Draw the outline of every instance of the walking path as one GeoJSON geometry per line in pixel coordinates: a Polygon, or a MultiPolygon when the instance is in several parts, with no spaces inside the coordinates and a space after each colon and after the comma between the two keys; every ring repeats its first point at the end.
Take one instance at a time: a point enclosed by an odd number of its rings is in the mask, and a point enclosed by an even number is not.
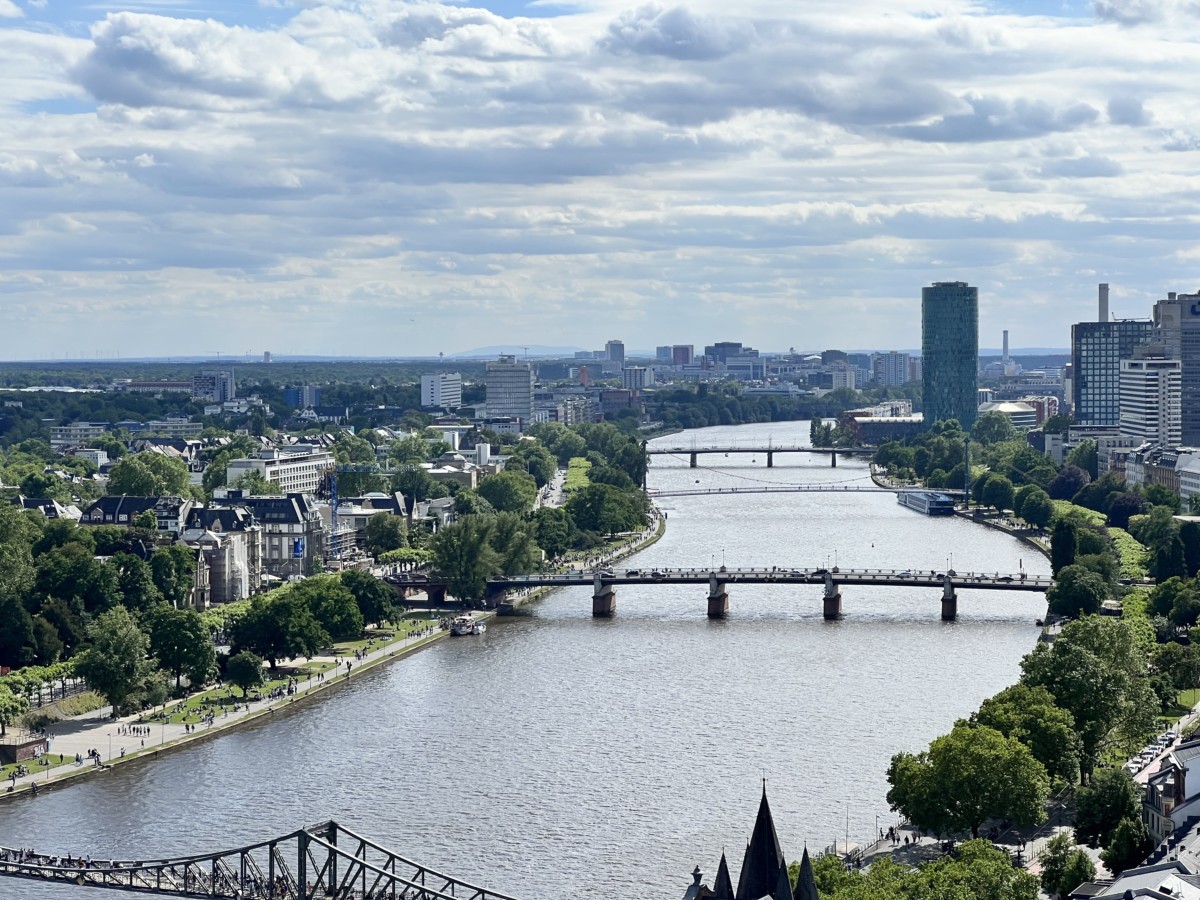
{"type": "MultiPolygon", "coordinates": [[[[140,713],[113,719],[109,707],[57,723],[48,729],[50,744],[48,755],[56,759],[61,753],[69,762],[48,769],[29,762],[30,774],[5,781],[0,787],[0,796],[31,792],[47,785],[134,760],[157,756],[159,752],[216,734],[261,716],[273,714],[275,710],[354,678],[362,671],[387,661],[407,655],[450,634],[431,623],[431,629],[423,629],[376,646],[357,659],[340,655],[320,655],[302,663],[313,668],[307,679],[301,676],[295,693],[277,698],[243,702],[216,715],[211,724],[182,725],[163,722],[143,724],[146,714],[140,713]],[[133,728],[145,729],[145,734],[129,732],[133,728]],[[71,761],[77,756],[83,761],[80,766],[71,761]],[[98,758],[88,758],[91,751],[98,753],[98,758]],[[318,677],[315,671],[319,666],[323,670],[318,677]]],[[[178,703],[168,704],[168,712],[172,712],[178,703]]],[[[491,613],[475,613],[482,618],[491,613]]]]}

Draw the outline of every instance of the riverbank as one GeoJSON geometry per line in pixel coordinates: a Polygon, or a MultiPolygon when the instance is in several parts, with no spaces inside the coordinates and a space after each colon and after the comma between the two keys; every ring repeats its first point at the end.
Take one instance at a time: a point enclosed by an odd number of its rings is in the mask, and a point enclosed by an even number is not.
{"type": "MultiPolygon", "coordinates": [[[[308,683],[292,694],[242,705],[215,718],[208,725],[144,724],[144,712],[117,718],[97,718],[94,713],[60,722],[50,727],[50,757],[83,758],[82,766],[70,762],[47,769],[31,764],[32,772],[7,784],[0,795],[0,799],[31,795],[109,770],[115,766],[149,761],[198,741],[207,740],[275,713],[279,709],[329,693],[366,671],[388,662],[407,657],[449,636],[449,632],[435,629],[415,637],[410,634],[387,641],[356,659],[348,659],[339,654],[317,656],[305,662],[310,667],[308,683]],[[101,754],[99,762],[87,757],[91,749],[101,754]],[[347,661],[352,668],[345,671],[347,661]]],[[[183,700],[166,705],[166,715],[189,701],[183,700]]],[[[494,612],[475,612],[478,618],[492,618],[494,612]]]]}

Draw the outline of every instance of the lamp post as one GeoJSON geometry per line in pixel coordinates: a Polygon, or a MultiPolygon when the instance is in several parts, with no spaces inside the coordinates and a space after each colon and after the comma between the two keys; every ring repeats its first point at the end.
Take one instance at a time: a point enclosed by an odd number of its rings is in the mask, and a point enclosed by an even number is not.
{"type": "Polygon", "coordinates": [[[110,730],[108,733],[108,758],[111,764],[112,756],[112,733],[110,730]]]}

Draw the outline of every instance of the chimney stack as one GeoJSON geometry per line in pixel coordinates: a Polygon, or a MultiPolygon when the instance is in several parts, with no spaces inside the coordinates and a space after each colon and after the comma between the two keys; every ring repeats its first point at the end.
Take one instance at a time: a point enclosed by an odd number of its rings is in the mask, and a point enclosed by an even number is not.
{"type": "Polygon", "coordinates": [[[1009,332],[1006,328],[1003,332],[1003,359],[1006,363],[1009,359],[1009,332]]]}
{"type": "Polygon", "coordinates": [[[1105,322],[1109,321],[1109,284],[1102,282],[1099,286],[1099,322],[1105,322]]]}

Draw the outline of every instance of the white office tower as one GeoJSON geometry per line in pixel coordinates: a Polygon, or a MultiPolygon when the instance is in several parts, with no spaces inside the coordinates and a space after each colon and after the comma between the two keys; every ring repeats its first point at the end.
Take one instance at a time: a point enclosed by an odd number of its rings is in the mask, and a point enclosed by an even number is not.
{"type": "Polygon", "coordinates": [[[425,408],[458,409],[462,404],[462,378],[460,373],[437,373],[435,374],[423,374],[421,378],[421,406],[425,408]]]}
{"type": "Polygon", "coordinates": [[[519,420],[519,426],[522,431],[533,423],[535,375],[531,365],[517,360],[514,355],[501,355],[497,362],[487,362],[485,378],[487,414],[489,418],[511,417],[519,420]]]}
{"type": "Polygon", "coordinates": [[[1180,446],[1182,433],[1181,388],[1181,360],[1149,357],[1120,360],[1120,405],[1119,428],[1121,435],[1132,439],[1138,444],[1149,442],[1163,447],[1174,448],[1180,446]]]}

